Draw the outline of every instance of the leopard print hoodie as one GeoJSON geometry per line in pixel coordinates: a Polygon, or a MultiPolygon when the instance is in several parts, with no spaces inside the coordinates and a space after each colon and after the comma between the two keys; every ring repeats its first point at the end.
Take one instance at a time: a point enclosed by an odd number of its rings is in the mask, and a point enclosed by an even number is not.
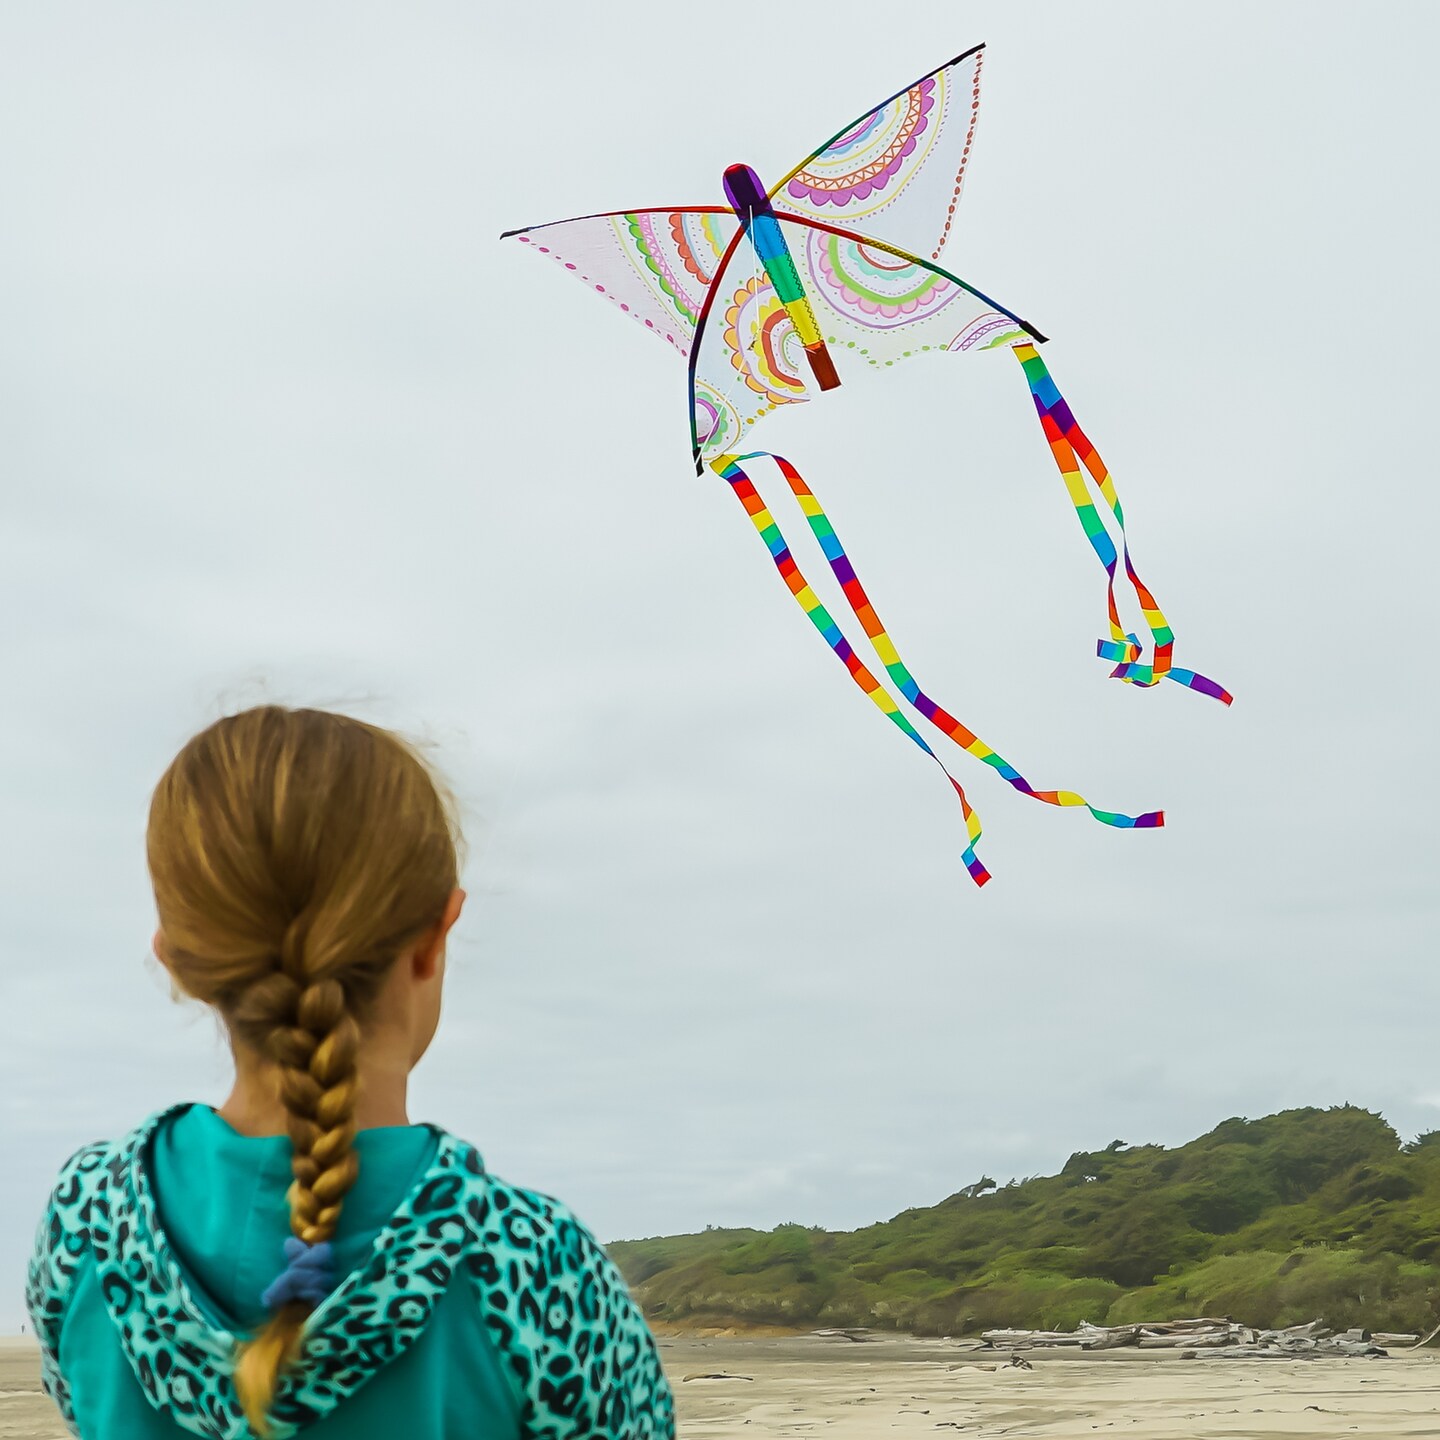
{"type": "MultiPolygon", "coordinates": [[[[281,1384],[272,1413],[273,1440],[284,1440],[329,1415],[420,1337],[441,1297],[458,1285],[471,1295],[511,1382],[525,1440],[674,1440],[673,1403],[653,1339],[613,1265],[583,1226],[562,1204],[489,1175],[474,1147],[439,1130],[435,1159],[376,1239],[366,1264],[345,1277],[309,1318],[300,1354],[281,1384]]],[[[161,1227],[146,1165],[148,1147],[167,1110],[117,1142],[87,1146],[68,1161],[51,1195],[29,1271],[26,1299],[41,1348],[44,1386],[78,1435],[70,1393],[58,1362],[61,1332],[76,1279],[89,1266],[125,1356],[150,1406],[203,1440],[251,1440],[231,1381],[238,1336],[225,1330],[193,1293],[161,1227]]]]}

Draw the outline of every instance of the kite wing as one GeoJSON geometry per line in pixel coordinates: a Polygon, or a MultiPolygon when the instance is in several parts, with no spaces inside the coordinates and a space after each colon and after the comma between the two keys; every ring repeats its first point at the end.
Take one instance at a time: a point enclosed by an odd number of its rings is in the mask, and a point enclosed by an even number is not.
{"type": "Polygon", "coordinates": [[[769,193],[774,210],[847,228],[880,232],[888,242],[914,255],[938,260],[949,235],[965,179],[978,115],[983,44],[937,68],[852,122],[794,168],[769,193]]]}
{"type": "Polygon", "coordinates": [[[688,358],[699,319],[721,265],[739,233],[738,221],[727,207],[650,208],[598,214],[505,232],[502,238],[514,238],[547,256],[688,358]]]}

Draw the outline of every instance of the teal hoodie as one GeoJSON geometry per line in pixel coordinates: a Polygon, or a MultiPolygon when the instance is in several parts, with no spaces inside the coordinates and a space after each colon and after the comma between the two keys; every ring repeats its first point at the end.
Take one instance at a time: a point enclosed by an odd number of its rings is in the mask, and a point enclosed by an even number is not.
{"type": "MultiPolygon", "coordinates": [[[[412,1126],[361,1131],[356,1139],[360,1178],[346,1198],[333,1248],[338,1284],[307,1321],[298,1362],[283,1376],[271,1414],[273,1439],[374,1440],[672,1440],[673,1405],[652,1338],[613,1264],[564,1205],[490,1176],[473,1147],[434,1127],[412,1126]]],[[[206,1106],[182,1106],[154,1117],[120,1141],[87,1146],[66,1164],[51,1196],[29,1272],[26,1300],[41,1347],[44,1386],[82,1440],[251,1440],[232,1384],[236,1344],[266,1319],[260,1295],[284,1266],[283,1243],[289,1231],[290,1145],[285,1137],[242,1137],[206,1106]]]]}

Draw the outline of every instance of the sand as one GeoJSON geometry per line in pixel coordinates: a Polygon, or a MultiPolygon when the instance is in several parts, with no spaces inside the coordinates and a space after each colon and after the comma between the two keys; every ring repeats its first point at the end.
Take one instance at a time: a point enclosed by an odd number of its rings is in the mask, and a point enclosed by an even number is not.
{"type": "Polygon", "coordinates": [[[1032,1371],[1009,1368],[989,1353],[964,1352],[945,1342],[896,1339],[858,1344],[804,1338],[662,1340],[662,1352],[679,1401],[680,1435],[686,1440],[744,1436],[756,1440],[824,1436],[828,1440],[875,1440],[888,1436],[1039,1437],[1054,1440],[1113,1435],[1132,1440],[1298,1440],[1310,1437],[1440,1437],[1440,1357],[1432,1353],[1388,1360],[1248,1361],[1189,1360],[1120,1351],[1085,1359],[1035,1358],[1032,1371]],[[685,1375],[724,1371],[755,1379],[685,1380],[685,1375]]]}
{"type": "Polygon", "coordinates": [[[0,1440],[58,1440],[69,1435],[53,1405],[40,1391],[38,1350],[33,1341],[19,1338],[0,1338],[0,1440]]]}
{"type": "MultiPolygon", "coordinates": [[[[683,1440],[735,1437],[756,1440],[825,1436],[829,1440],[873,1440],[891,1436],[968,1437],[1044,1437],[1048,1440],[1114,1435],[1139,1440],[1306,1440],[1316,1437],[1380,1440],[1384,1437],[1440,1437],[1440,1355],[1429,1353],[1386,1360],[1218,1361],[1160,1357],[1037,1359],[1033,1371],[997,1368],[994,1356],[965,1352],[948,1343],[897,1338],[859,1344],[810,1338],[666,1338],[660,1344],[676,1392],[683,1440]],[[712,1373],[754,1378],[684,1379],[712,1373]]],[[[29,1341],[0,1340],[0,1440],[61,1440],[68,1433],[39,1389],[37,1352],[29,1341]]]]}

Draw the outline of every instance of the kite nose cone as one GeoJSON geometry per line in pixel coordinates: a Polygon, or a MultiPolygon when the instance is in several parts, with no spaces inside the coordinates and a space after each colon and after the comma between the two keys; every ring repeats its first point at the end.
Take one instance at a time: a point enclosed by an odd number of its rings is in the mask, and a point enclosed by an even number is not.
{"type": "Polygon", "coordinates": [[[736,213],[743,216],[768,209],[768,201],[764,187],[752,168],[744,164],[733,164],[725,170],[723,180],[726,196],[736,213]]]}

